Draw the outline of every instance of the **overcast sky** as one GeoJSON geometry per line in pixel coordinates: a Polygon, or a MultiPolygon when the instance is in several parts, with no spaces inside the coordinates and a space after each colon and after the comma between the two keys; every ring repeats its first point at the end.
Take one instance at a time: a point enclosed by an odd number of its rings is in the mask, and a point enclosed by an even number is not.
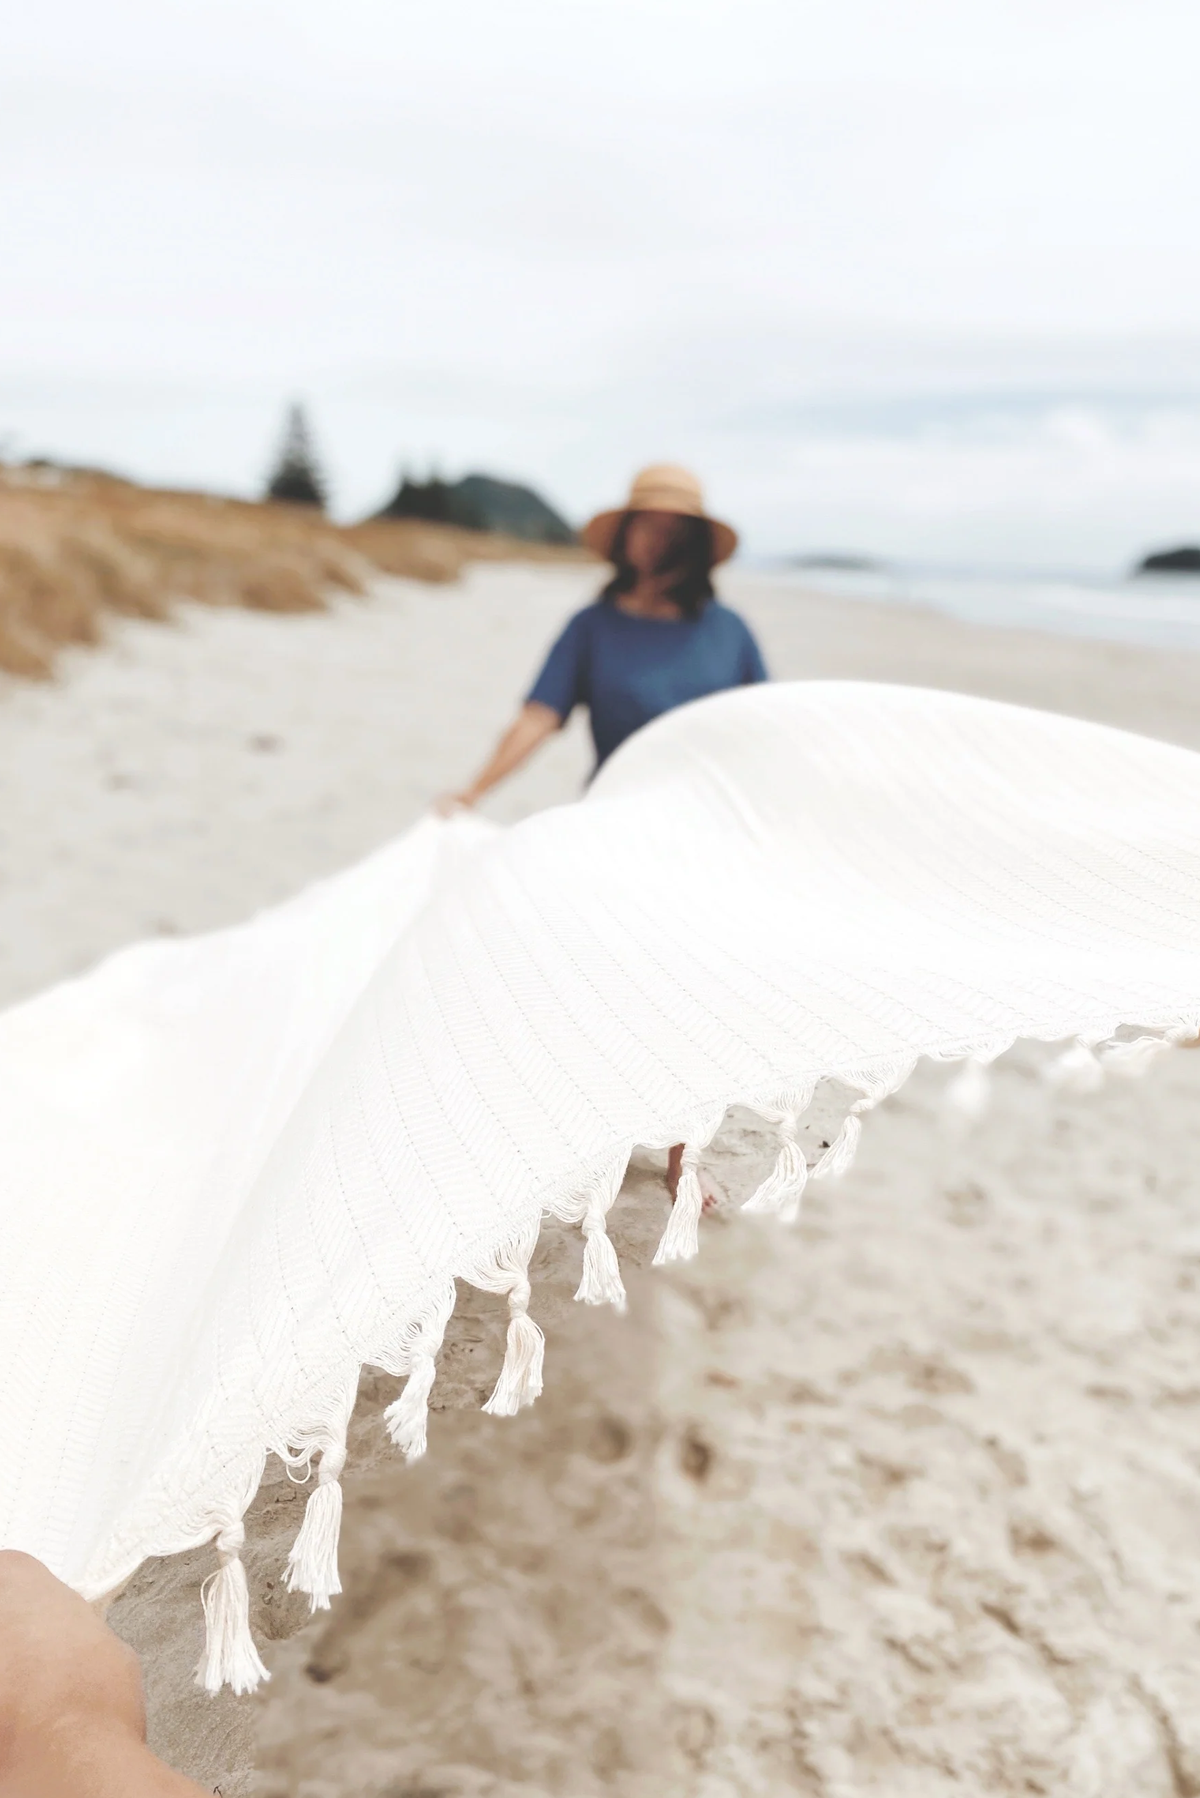
{"type": "Polygon", "coordinates": [[[476,466],[533,480],[574,516],[615,499],[637,463],[666,456],[693,462],[757,551],[851,547],[935,559],[1108,567],[1158,539],[1200,535],[1200,114],[1194,98],[1200,16],[1191,0],[528,0],[45,0],[5,19],[0,98],[0,439],[12,454],[54,453],[172,480],[254,492],[269,459],[285,399],[306,397],[342,511],[378,504],[403,462],[455,474],[476,466]]]}

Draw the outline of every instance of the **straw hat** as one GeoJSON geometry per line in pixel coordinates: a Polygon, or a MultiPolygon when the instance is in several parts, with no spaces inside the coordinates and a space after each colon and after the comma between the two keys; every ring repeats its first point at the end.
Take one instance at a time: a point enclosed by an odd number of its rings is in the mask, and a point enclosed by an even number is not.
{"type": "Polygon", "coordinates": [[[678,466],[665,464],[646,467],[635,476],[628,499],[623,507],[597,514],[581,529],[580,536],[584,544],[605,559],[609,559],[617,529],[628,511],[660,511],[707,519],[711,527],[714,565],[729,559],[738,544],[737,533],[727,524],[712,518],[706,513],[700,483],[692,473],[678,466]]]}

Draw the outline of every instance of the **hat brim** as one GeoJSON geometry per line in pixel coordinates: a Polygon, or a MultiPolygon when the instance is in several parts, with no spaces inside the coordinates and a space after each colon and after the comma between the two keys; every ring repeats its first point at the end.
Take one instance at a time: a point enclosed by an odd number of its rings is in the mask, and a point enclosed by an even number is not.
{"type": "MultiPolygon", "coordinates": [[[[580,541],[603,560],[611,561],[611,551],[619,526],[629,511],[638,508],[623,507],[596,514],[579,532],[580,541]]],[[[702,514],[679,512],[678,516],[703,516],[711,529],[713,556],[712,567],[730,559],[738,545],[738,534],[730,525],[702,514]]],[[[663,507],[658,509],[675,511],[675,508],[663,507]]]]}

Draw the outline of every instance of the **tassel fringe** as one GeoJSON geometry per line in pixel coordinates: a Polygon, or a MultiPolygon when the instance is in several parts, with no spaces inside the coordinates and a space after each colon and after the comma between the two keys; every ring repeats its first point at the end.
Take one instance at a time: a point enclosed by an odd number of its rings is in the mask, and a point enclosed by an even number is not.
{"type": "Polygon", "coordinates": [[[968,1058],[959,1071],[946,1086],[942,1095],[942,1106],[946,1113],[964,1122],[972,1123],[982,1118],[988,1108],[991,1096],[992,1078],[989,1065],[975,1058],[968,1058]]]}
{"type": "Polygon", "coordinates": [[[523,1408],[533,1403],[543,1390],[544,1335],[523,1307],[528,1303],[529,1290],[527,1282],[523,1299],[510,1295],[510,1321],[508,1326],[506,1352],[499,1379],[483,1410],[493,1416],[514,1416],[523,1408]]]}
{"type": "Polygon", "coordinates": [[[1127,1041],[1111,1043],[1105,1046],[1101,1054],[1101,1067],[1104,1072],[1112,1071],[1124,1077],[1137,1078],[1164,1052],[1176,1045],[1171,1035],[1159,1036],[1144,1036],[1127,1041]]]}
{"type": "Polygon", "coordinates": [[[1103,1085],[1104,1071],[1092,1045],[1077,1038],[1074,1043],[1045,1067],[1044,1076],[1049,1084],[1073,1093],[1089,1093],[1097,1090],[1103,1085]]]}
{"type": "Polygon", "coordinates": [[[429,1398],[436,1376],[436,1364],[433,1352],[423,1350],[412,1355],[408,1377],[402,1393],[385,1411],[384,1420],[392,1441],[410,1463],[426,1454],[429,1398]]]}
{"type": "Polygon", "coordinates": [[[590,1305],[609,1304],[622,1313],[627,1303],[616,1251],[607,1232],[607,1215],[619,1194],[629,1157],[623,1154],[589,1184],[585,1194],[581,1225],[584,1238],[582,1277],[575,1295],[576,1300],[590,1305]]]}
{"type": "Polygon", "coordinates": [[[500,1252],[489,1266],[472,1274],[472,1283],[484,1289],[508,1295],[509,1318],[505,1357],[497,1383],[483,1410],[491,1415],[512,1416],[535,1400],[542,1390],[544,1336],[527,1312],[531,1294],[528,1269],[541,1227],[536,1221],[519,1239],[500,1252]]]}
{"type": "Polygon", "coordinates": [[[412,1333],[400,1360],[399,1371],[407,1369],[408,1378],[401,1394],[386,1410],[384,1420],[392,1440],[410,1464],[426,1454],[429,1399],[436,1376],[436,1360],[455,1301],[455,1290],[452,1283],[446,1290],[433,1310],[412,1333]]]}
{"type": "MultiPolygon", "coordinates": [[[[341,1591],[337,1560],[343,1502],[340,1478],[346,1460],[345,1429],[357,1382],[340,1395],[340,1413],[321,1402],[319,1427],[274,1449],[290,1465],[303,1464],[318,1445],[323,1450],[313,1491],[287,1564],[286,1586],[308,1594],[315,1612],[341,1591]]],[[[793,1089],[760,1113],[778,1124],[780,1142],[775,1164],[742,1209],[796,1217],[808,1179],[834,1177],[848,1170],[860,1142],[861,1115],[904,1083],[913,1062],[836,1076],[860,1093],[833,1142],[810,1171],[798,1139],[799,1120],[812,1097],[813,1085],[793,1089]]],[[[213,1695],[227,1685],[238,1695],[252,1692],[269,1677],[250,1632],[248,1580],[240,1554],[246,1534],[240,1518],[223,1525],[215,1540],[220,1564],[201,1589],[207,1641],[196,1671],[197,1684],[213,1695]]],[[[525,1223],[522,1233],[467,1276],[475,1286],[507,1296],[509,1313],[504,1361],[494,1390],[483,1409],[493,1416],[513,1416],[541,1395],[545,1339],[528,1312],[531,1293],[528,1269],[540,1230],[540,1217],[525,1223]]],[[[445,1328],[454,1305],[454,1283],[446,1283],[419,1324],[406,1323],[397,1343],[379,1353],[375,1364],[408,1376],[404,1390],[384,1415],[392,1439],[411,1461],[426,1452],[428,1403],[445,1328]]],[[[578,1195],[552,1203],[553,1215],[581,1224],[584,1237],[583,1269],[577,1299],[624,1309],[625,1294],[615,1249],[607,1233],[607,1215],[620,1189],[628,1158],[627,1148],[607,1162],[578,1195]]],[[[1129,1040],[1077,1039],[1045,1072],[1049,1081],[1089,1091],[1102,1082],[1106,1068],[1135,1075],[1172,1044],[1200,1040],[1200,1019],[1187,1020],[1129,1040]]],[[[693,1138],[684,1145],[677,1196],[653,1262],[657,1266],[696,1255],[703,1198],[699,1175],[700,1156],[721,1123],[723,1108],[690,1123],[693,1138]]],[[[985,1044],[945,1090],[950,1107],[977,1116],[986,1101],[989,1062],[1012,1043],[985,1044]]]]}
{"type": "Polygon", "coordinates": [[[809,1173],[806,1159],[797,1139],[800,1118],[812,1101],[816,1083],[810,1082],[803,1088],[794,1089],[783,1096],[777,1106],[760,1114],[778,1124],[780,1147],[773,1169],[742,1206],[743,1211],[754,1213],[773,1213],[786,1222],[793,1222],[798,1216],[809,1173]]]}
{"type": "Polygon", "coordinates": [[[257,1652],[250,1629],[248,1584],[240,1553],[246,1535],[241,1520],[226,1526],[215,1539],[220,1561],[219,1569],[206,1581],[201,1591],[206,1629],[205,1651],[197,1668],[196,1683],[212,1696],[228,1684],[237,1695],[248,1694],[271,1677],[257,1652]]]}
{"type": "Polygon", "coordinates": [[[604,1218],[594,1225],[586,1218],[583,1226],[585,1239],[581,1282],[575,1296],[578,1301],[591,1305],[610,1304],[621,1313],[626,1309],[627,1295],[622,1281],[616,1249],[607,1233],[604,1218]]]}
{"type": "Polygon", "coordinates": [[[288,1590],[309,1594],[312,1612],[329,1609],[331,1597],[342,1592],[337,1560],[343,1503],[340,1476],[345,1464],[346,1452],[344,1443],[334,1448],[327,1448],[321,1456],[316,1485],[308,1500],[302,1525],[289,1556],[285,1578],[288,1590]]]}
{"type": "Polygon", "coordinates": [[[773,1170],[745,1202],[741,1210],[750,1213],[774,1213],[787,1222],[795,1221],[798,1215],[809,1172],[805,1157],[795,1138],[795,1124],[793,1120],[790,1127],[786,1124],[780,1126],[781,1144],[773,1170]]]}
{"type": "Polygon", "coordinates": [[[1194,1023],[1190,1022],[1170,1026],[1154,1034],[1147,1034],[1124,1040],[1091,1041],[1080,1038],[1044,1067],[1043,1074],[1048,1083],[1069,1091],[1085,1093],[1099,1089],[1110,1071],[1126,1077],[1140,1077],[1154,1060],[1166,1050],[1197,1039],[1194,1023]]]}
{"type": "Polygon", "coordinates": [[[812,1179],[835,1177],[846,1172],[854,1159],[861,1135],[861,1119],[855,1108],[846,1118],[837,1136],[812,1169],[812,1179]]]}
{"type": "Polygon", "coordinates": [[[698,1174],[700,1150],[695,1144],[684,1144],[681,1171],[675,1198],[667,1224],[653,1259],[653,1265],[660,1266],[672,1261],[693,1259],[698,1252],[699,1223],[703,1207],[703,1196],[698,1174]]]}

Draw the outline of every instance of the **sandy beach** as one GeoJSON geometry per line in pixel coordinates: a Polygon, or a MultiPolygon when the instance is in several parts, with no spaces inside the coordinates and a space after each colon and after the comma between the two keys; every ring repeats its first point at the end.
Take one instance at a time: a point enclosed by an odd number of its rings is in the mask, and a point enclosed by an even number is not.
{"type": "MultiPolygon", "coordinates": [[[[207,1552],[144,1567],[109,1611],[146,1666],[153,1743],[172,1763],[226,1798],[760,1798],[943,1798],[1042,1792],[1097,1798],[1200,1793],[1200,1186],[1200,1053],[1162,1057],[1144,1080],[1077,1096],[1047,1086],[1021,1050],[1003,1062],[983,1121],[951,1128],[938,1102],[945,1071],[923,1070],[870,1120],[853,1172],[813,1192],[795,1231],[719,1213],[683,1274],[642,1276],[666,1214],[660,1166],[636,1161],[612,1222],[633,1298],[624,1320],[571,1305],[576,1251],[550,1229],[537,1255],[533,1311],[548,1333],[546,1394],[511,1423],[478,1414],[499,1360],[501,1301],[465,1290],[448,1337],[425,1462],[403,1468],[377,1422],[396,1382],[365,1376],[347,1470],[341,1601],[315,1620],[279,1580],[304,1495],[272,1472],[246,1522],[255,1629],[274,1679],[258,1700],[207,1699],[192,1688],[207,1552]]],[[[450,586],[389,579],[324,611],[285,616],[187,606],[169,623],[117,622],[100,649],[65,651],[56,682],[0,687],[0,997],[17,1000],[137,937],[221,927],[370,851],[473,770],[523,691],[555,627],[595,589],[593,568],[478,564],[450,586]]],[[[723,588],[755,627],[776,677],[899,680],[1047,707],[1200,747],[1200,657],[968,627],[922,612],[813,597],[797,582],[733,569],[723,588]]],[[[579,720],[489,808],[504,821],[575,796],[589,764],[579,720]]],[[[763,1125],[732,1115],[713,1161],[731,1198],[749,1192],[772,1152],[763,1125]]]]}

